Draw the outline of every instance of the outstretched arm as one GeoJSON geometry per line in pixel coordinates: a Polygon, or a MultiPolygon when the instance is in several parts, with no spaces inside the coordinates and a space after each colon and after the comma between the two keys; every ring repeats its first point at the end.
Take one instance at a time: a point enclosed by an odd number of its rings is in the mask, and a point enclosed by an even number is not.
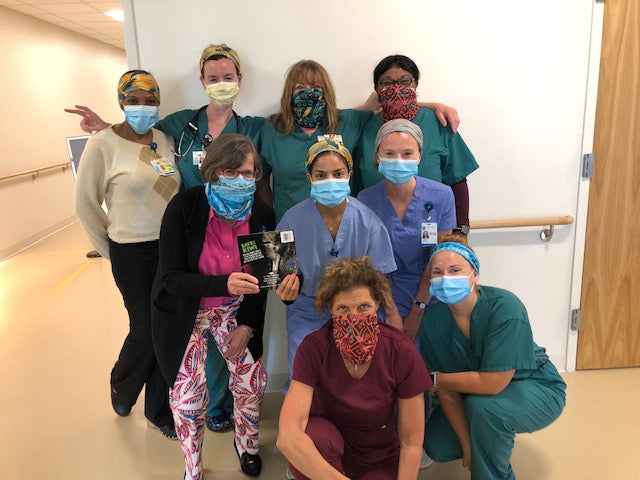
{"type": "Polygon", "coordinates": [[[103,120],[87,106],[75,105],[75,109],[68,108],[64,110],[65,112],[75,114],[82,117],[80,124],[82,130],[90,134],[102,130],[111,125],[103,120]]]}

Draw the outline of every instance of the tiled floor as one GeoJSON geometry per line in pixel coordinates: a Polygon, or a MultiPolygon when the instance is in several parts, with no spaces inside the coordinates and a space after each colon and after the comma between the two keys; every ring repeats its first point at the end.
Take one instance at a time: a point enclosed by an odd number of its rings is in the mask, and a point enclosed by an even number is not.
{"type": "MultiPolygon", "coordinates": [[[[126,331],[126,315],[106,259],[87,260],[84,254],[91,248],[79,225],[75,224],[0,264],[0,478],[14,480],[56,479],[179,480],[183,473],[182,455],[177,443],[168,440],[147,424],[139,403],[128,418],[119,418],[111,409],[108,392],[108,375],[126,331]]],[[[548,428],[535,434],[517,436],[512,465],[519,480],[592,479],[640,480],[640,369],[574,372],[564,375],[568,385],[568,406],[558,421],[548,428]]],[[[285,461],[274,446],[281,394],[267,394],[261,417],[261,451],[264,467],[261,479],[284,479],[285,461]]],[[[231,433],[217,434],[206,432],[204,458],[207,479],[244,479],[233,450],[231,433]]],[[[420,474],[420,479],[439,480],[470,479],[458,461],[447,464],[437,464],[420,474]]]]}

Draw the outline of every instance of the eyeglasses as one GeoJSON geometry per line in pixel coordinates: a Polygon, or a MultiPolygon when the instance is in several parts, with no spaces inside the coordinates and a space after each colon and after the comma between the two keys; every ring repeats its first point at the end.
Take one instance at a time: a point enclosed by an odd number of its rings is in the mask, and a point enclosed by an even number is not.
{"type": "Polygon", "coordinates": [[[412,77],[403,77],[397,80],[389,79],[384,79],[379,81],[378,84],[380,87],[385,88],[389,87],[395,84],[405,87],[409,87],[413,83],[415,79],[412,77]]]}
{"type": "Polygon", "coordinates": [[[228,169],[221,170],[223,176],[232,179],[238,178],[238,175],[242,175],[245,180],[251,180],[256,178],[256,170],[250,170],[228,169]]]}

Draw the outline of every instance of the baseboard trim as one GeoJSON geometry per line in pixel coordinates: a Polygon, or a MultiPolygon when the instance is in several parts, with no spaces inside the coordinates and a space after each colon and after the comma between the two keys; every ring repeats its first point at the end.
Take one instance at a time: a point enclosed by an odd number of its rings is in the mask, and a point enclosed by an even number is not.
{"type": "Polygon", "coordinates": [[[71,216],[57,223],[42,231],[37,233],[14,245],[4,249],[0,250],[0,261],[5,260],[16,254],[25,250],[45,239],[52,235],[77,222],[78,218],[75,216],[71,216]]]}

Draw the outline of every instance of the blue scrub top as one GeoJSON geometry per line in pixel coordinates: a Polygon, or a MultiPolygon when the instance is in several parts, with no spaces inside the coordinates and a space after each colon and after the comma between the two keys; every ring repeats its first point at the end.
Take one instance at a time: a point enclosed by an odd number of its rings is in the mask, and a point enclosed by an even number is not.
{"type": "Polygon", "coordinates": [[[304,277],[301,293],[313,298],[325,266],[336,259],[369,256],[374,267],[384,274],[397,270],[392,247],[386,228],[374,212],[361,202],[353,197],[348,197],[348,203],[334,241],[319,212],[313,199],[308,198],[287,211],[277,226],[277,230],[293,229],[299,268],[304,277]]]}
{"type": "Polygon", "coordinates": [[[431,247],[421,246],[421,225],[426,222],[437,222],[438,232],[447,232],[456,226],[456,217],[454,196],[450,186],[421,177],[416,177],[416,185],[413,198],[409,204],[402,222],[387,197],[386,181],[381,182],[360,192],[357,198],[374,211],[384,224],[389,234],[393,248],[395,261],[398,267],[396,271],[388,275],[391,284],[393,298],[403,318],[407,315],[412,304],[421,278],[428,261],[431,247]]]}

